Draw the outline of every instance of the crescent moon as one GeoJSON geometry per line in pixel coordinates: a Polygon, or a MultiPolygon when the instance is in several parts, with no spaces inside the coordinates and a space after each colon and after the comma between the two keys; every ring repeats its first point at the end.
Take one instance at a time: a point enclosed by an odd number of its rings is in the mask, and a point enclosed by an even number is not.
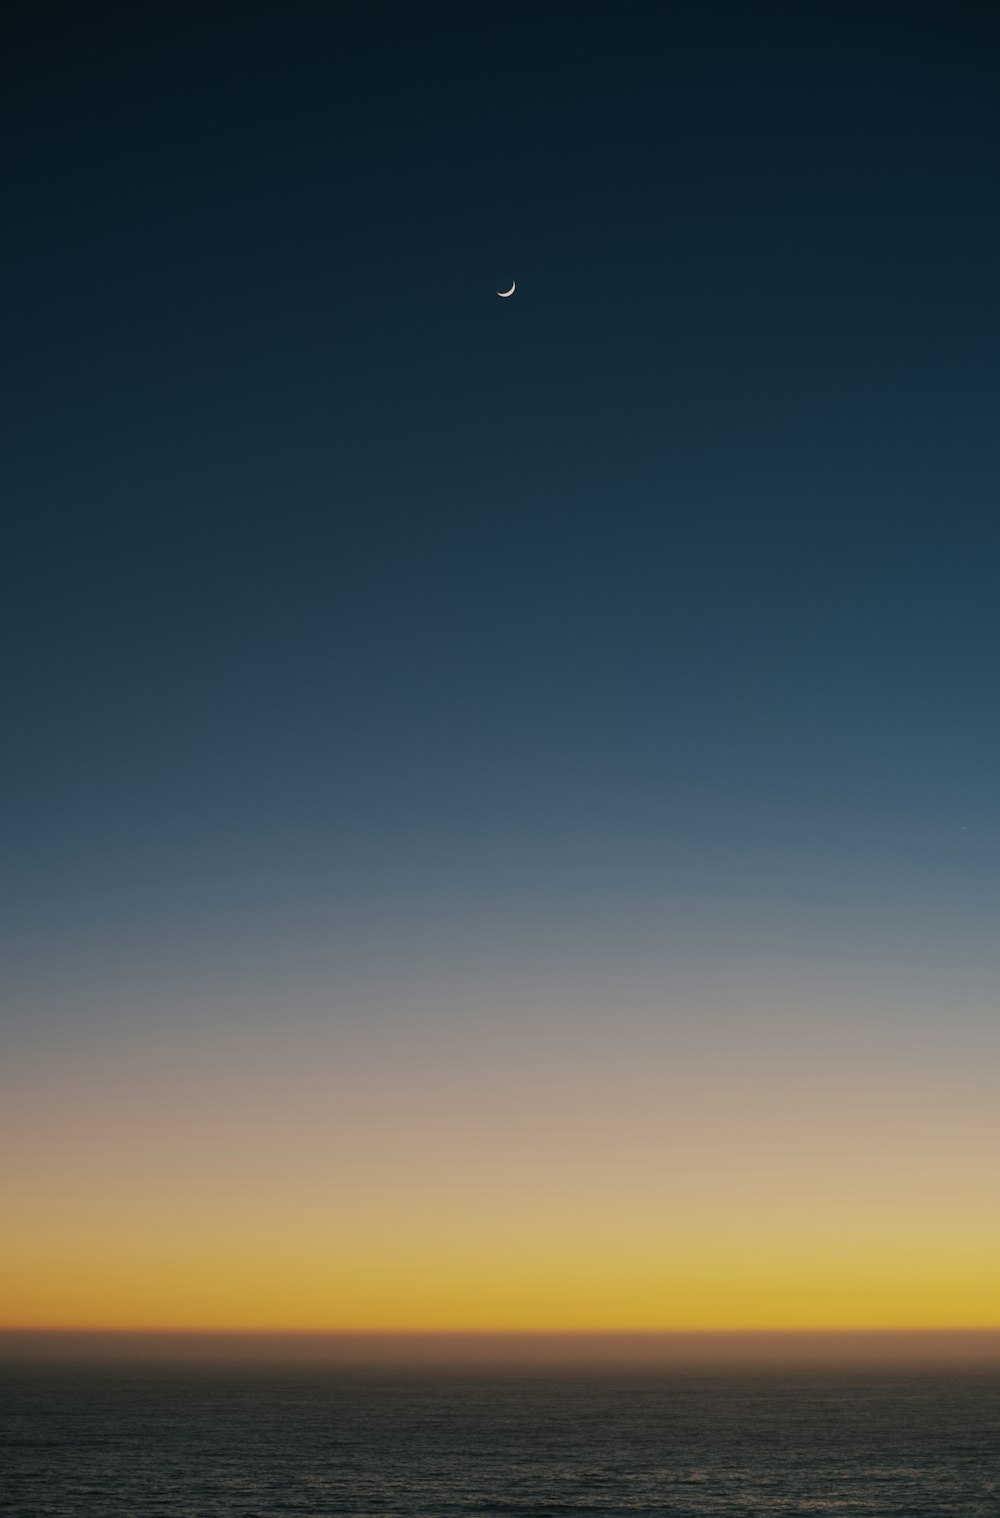
{"type": "Polygon", "coordinates": [[[495,292],[502,298],[506,298],[512,295],[516,288],[516,281],[511,283],[512,284],[509,290],[504,292],[495,292]]]}

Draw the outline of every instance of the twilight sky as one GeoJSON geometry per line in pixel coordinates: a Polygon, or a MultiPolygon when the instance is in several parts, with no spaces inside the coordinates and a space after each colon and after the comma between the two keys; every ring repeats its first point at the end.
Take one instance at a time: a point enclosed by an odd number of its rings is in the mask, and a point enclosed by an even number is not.
{"type": "Polygon", "coordinates": [[[60,16],[35,5],[5,27],[3,719],[0,1128],[5,1155],[2,1327],[610,1329],[1000,1326],[998,1143],[1000,491],[1000,20],[987,4],[420,7],[361,3],[60,16]]]}

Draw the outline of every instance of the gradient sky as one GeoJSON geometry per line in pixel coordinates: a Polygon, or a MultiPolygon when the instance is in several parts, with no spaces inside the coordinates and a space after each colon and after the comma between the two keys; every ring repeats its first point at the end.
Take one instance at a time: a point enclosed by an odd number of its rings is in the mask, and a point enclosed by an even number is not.
{"type": "Polygon", "coordinates": [[[0,1115],[4,1160],[0,1327],[451,1329],[921,1328],[1000,1325],[999,1103],[1000,714],[1000,20],[988,4],[415,7],[375,3],[59,15],[35,5],[5,27],[3,722],[0,1115]]]}

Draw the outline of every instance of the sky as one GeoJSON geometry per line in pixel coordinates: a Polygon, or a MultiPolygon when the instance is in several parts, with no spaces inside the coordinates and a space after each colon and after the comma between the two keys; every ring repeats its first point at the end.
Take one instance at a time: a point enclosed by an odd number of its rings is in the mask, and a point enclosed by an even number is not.
{"type": "Polygon", "coordinates": [[[998,1164],[1000,484],[1000,19],[988,4],[413,6],[370,4],[19,11],[3,24],[4,370],[0,1138],[4,1153],[0,1328],[401,1332],[982,1329],[1000,1327],[998,1164]]]}

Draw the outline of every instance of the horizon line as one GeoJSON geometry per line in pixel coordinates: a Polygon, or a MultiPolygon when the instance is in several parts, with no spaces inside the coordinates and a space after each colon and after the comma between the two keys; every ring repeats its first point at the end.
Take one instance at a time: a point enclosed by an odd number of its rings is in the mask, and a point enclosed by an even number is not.
{"type": "Polygon", "coordinates": [[[0,1362],[59,1363],[157,1362],[190,1363],[294,1363],[347,1368],[602,1367],[656,1368],[711,1366],[866,1364],[870,1366],[949,1364],[1000,1365],[1000,1325],[979,1328],[855,1329],[635,1330],[352,1330],[64,1328],[0,1328],[0,1362]]]}

